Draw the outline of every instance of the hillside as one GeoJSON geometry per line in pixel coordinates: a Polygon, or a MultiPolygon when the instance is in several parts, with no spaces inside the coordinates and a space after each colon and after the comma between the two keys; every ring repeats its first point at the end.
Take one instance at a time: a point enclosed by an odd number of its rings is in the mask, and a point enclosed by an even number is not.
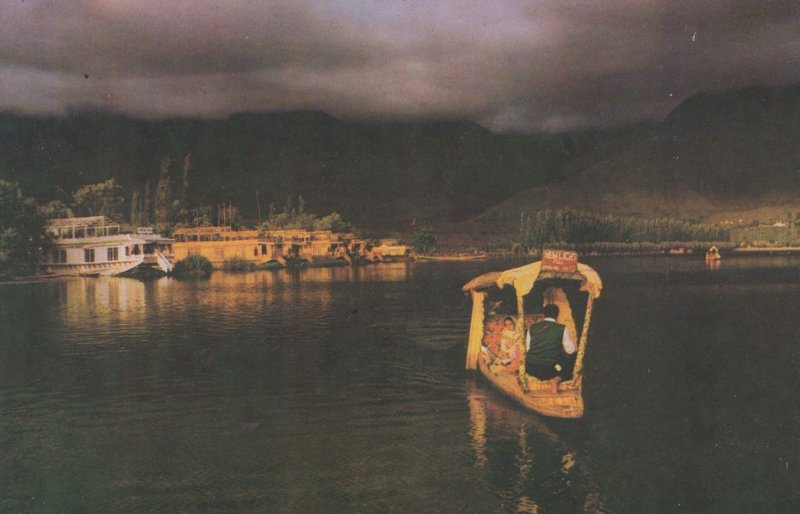
{"type": "Polygon", "coordinates": [[[473,123],[452,121],[416,123],[358,123],[342,121],[320,112],[273,112],[235,115],[223,120],[139,120],[107,113],[77,113],[63,118],[36,118],[0,113],[0,178],[18,179],[26,192],[42,200],[65,199],[80,185],[116,178],[129,202],[136,190],[142,199],[155,186],[164,157],[181,164],[185,155],[192,155],[186,197],[192,208],[232,201],[238,208],[247,222],[256,223],[259,210],[264,218],[272,202],[280,210],[289,195],[302,195],[309,210],[321,214],[335,210],[361,227],[385,229],[407,225],[411,220],[456,220],[475,215],[521,189],[567,178],[581,167],[613,151],[627,140],[630,130],[611,133],[588,132],[574,135],[518,134],[496,135],[473,123]]]}
{"type": "Polygon", "coordinates": [[[652,132],[611,157],[591,165],[575,177],[559,183],[525,190],[469,221],[450,228],[457,231],[488,234],[500,232],[511,233],[517,229],[521,213],[547,208],[555,209],[563,207],[622,215],[671,217],[693,220],[721,221],[727,219],[754,219],[800,209],[800,140],[796,137],[800,130],[800,86],[771,89],[749,89],[731,93],[701,94],[689,98],[679,106],[652,132]]]}
{"type": "Polygon", "coordinates": [[[386,233],[409,228],[411,220],[436,226],[439,230],[473,235],[480,240],[516,232],[521,214],[543,209],[564,207],[616,214],[718,221],[759,216],[800,209],[797,193],[800,189],[800,86],[696,95],[687,99],[658,125],[564,134],[495,134],[474,123],[455,121],[357,123],[340,120],[320,112],[281,112],[238,114],[225,119],[140,120],[108,113],[75,113],[65,117],[40,118],[0,113],[0,177],[19,181],[27,193],[41,200],[66,199],[78,186],[115,177],[129,202],[135,191],[142,198],[155,187],[164,158],[180,164],[188,154],[191,161],[185,198],[191,209],[231,201],[249,224],[265,217],[271,203],[281,209],[288,195],[303,195],[307,209],[320,215],[336,210],[359,227],[386,233]]]}

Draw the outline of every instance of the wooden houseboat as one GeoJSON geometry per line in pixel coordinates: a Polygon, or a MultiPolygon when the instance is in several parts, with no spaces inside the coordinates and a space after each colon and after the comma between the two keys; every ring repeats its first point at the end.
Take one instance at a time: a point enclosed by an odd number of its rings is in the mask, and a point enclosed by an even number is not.
{"type": "Polygon", "coordinates": [[[111,276],[128,271],[144,263],[146,240],[137,236],[121,232],[120,225],[111,222],[102,216],[78,217],[51,220],[46,227],[46,233],[49,239],[44,251],[43,266],[46,272],[59,275],[111,276]]]}
{"type": "Polygon", "coordinates": [[[349,240],[341,234],[337,234],[330,231],[309,231],[301,229],[269,230],[260,237],[259,241],[267,245],[276,259],[289,263],[302,264],[330,264],[334,261],[338,260],[346,264],[352,263],[348,245],[349,240]]]}
{"type": "Polygon", "coordinates": [[[566,418],[577,418],[584,414],[584,404],[582,393],[584,360],[594,300],[600,296],[602,285],[600,277],[591,267],[577,262],[577,253],[552,250],[544,250],[542,261],[505,271],[484,274],[467,283],[462,289],[471,296],[473,304],[466,362],[466,369],[478,369],[491,384],[526,408],[545,415],[566,418]],[[559,308],[558,323],[563,324],[577,343],[574,365],[570,379],[561,382],[541,381],[527,374],[525,368],[526,330],[543,318],[542,309],[548,303],[555,303],[559,308]],[[495,326],[510,317],[515,324],[516,359],[501,366],[496,365],[488,347],[495,326]],[[504,315],[497,312],[500,305],[506,308],[504,315]]]}
{"type": "Polygon", "coordinates": [[[392,262],[414,260],[412,249],[408,246],[400,243],[396,240],[392,239],[383,239],[378,246],[373,246],[368,250],[368,254],[374,262],[392,262]]]}
{"type": "Polygon", "coordinates": [[[240,259],[255,263],[267,262],[272,259],[271,249],[267,244],[259,241],[259,234],[257,230],[234,230],[229,226],[212,226],[206,227],[178,228],[174,231],[173,236],[175,241],[173,245],[174,257],[176,261],[182,260],[191,255],[200,255],[209,260],[214,267],[221,268],[227,260],[240,259]]]}

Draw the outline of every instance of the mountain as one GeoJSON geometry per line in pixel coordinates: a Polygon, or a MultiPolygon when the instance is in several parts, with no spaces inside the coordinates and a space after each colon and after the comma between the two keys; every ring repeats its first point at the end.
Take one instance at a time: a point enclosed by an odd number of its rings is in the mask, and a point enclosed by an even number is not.
{"type": "Polygon", "coordinates": [[[455,230],[478,230],[488,233],[518,226],[520,213],[562,207],[622,215],[675,217],[681,219],[714,221],[780,214],[800,209],[800,85],[780,88],[753,88],[732,92],[712,94],[702,93],[688,98],[669,114],[664,121],[615,154],[590,166],[566,181],[522,191],[503,202],[455,230]]]}
{"type": "MultiPolygon", "coordinates": [[[[734,216],[766,216],[800,208],[800,86],[699,94],[688,98],[659,123],[611,130],[593,130],[561,134],[496,134],[467,121],[387,122],[362,123],[340,120],[320,112],[272,112],[236,114],[225,119],[142,120],[111,113],[90,112],[43,118],[0,113],[0,177],[19,181],[27,194],[43,200],[66,199],[77,187],[115,177],[129,202],[135,191],[142,198],[153,192],[165,157],[180,167],[186,155],[192,156],[185,198],[190,207],[215,206],[222,202],[233,202],[249,224],[265,217],[271,203],[280,210],[289,196],[303,195],[307,209],[320,215],[336,210],[355,225],[385,232],[407,228],[413,219],[459,232],[493,234],[515,231],[521,213],[563,207],[624,215],[667,216],[695,220],[719,220],[734,216]]],[[[174,191],[184,192],[176,176],[174,191]]]]}
{"type": "Polygon", "coordinates": [[[566,178],[586,162],[593,162],[612,147],[605,135],[589,133],[572,135],[522,134],[497,135],[472,122],[438,121],[414,123],[357,123],[339,120],[320,112],[271,112],[240,114],[221,120],[176,119],[172,120],[141,120],[108,113],[75,113],[65,117],[35,118],[8,113],[0,114],[0,177],[19,181],[27,194],[43,199],[68,199],[68,193],[83,185],[114,177],[122,186],[128,201],[136,190],[142,199],[158,180],[161,162],[166,158],[180,164],[188,153],[191,157],[186,196],[191,207],[214,206],[221,202],[233,202],[248,221],[256,223],[259,210],[263,218],[270,204],[281,210],[288,196],[303,195],[307,209],[320,215],[335,210],[359,226],[384,227],[400,226],[415,218],[421,220],[459,219],[479,213],[521,189],[566,178]]]}

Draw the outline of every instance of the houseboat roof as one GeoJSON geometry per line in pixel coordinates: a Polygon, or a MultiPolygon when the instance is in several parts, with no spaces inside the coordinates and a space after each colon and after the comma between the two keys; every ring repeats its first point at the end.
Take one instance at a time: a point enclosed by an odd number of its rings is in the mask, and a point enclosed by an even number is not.
{"type": "Polygon", "coordinates": [[[232,228],[229,226],[207,226],[203,227],[188,227],[176,228],[173,233],[176,234],[213,234],[223,232],[232,232],[232,228]]]}
{"type": "Polygon", "coordinates": [[[74,226],[89,227],[94,227],[110,225],[118,225],[104,216],[91,216],[89,217],[76,217],[51,219],[48,223],[48,228],[55,229],[66,228],[70,228],[74,226]]]}
{"type": "Polygon", "coordinates": [[[196,237],[198,241],[222,241],[258,239],[258,230],[232,230],[230,226],[212,226],[210,227],[187,227],[175,229],[173,235],[177,242],[188,242],[189,238],[196,237]]]}

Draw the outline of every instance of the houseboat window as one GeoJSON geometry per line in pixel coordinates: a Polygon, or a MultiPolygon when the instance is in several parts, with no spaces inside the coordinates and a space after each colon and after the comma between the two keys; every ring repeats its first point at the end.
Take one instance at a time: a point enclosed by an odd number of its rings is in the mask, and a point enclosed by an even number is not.
{"type": "Polygon", "coordinates": [[[265,244],[261,244],[261,255],[266,255],[267,253],[267,245],[265,244]]]}
{"type": "Polygon", "coordinates": [[[95,250],[93,249],[84,249],[84,262],[90,263],[95,261],[95,250]]]}
{"type": "Polygon", "coordinates": [[[254,256],[258,256],[259,254],[259,249],[260,248],[256,247],[255,246],[253,254],[254,256]]]}
{"type": "Polygon", "coordinates": [[[115,261],[119,260],[118,248],[116,247],[110,247],[108,248],[107,249],[107,261],[115,261]]]}
{"type": "Polygon", "coordinates": [[[66,249],[61,248],[53,249],[52,257],[54,263],[67,263],[66,254],[66,249]]]}
{"type": "Polygon", "coordinates": [[[139,255],[141,252],[140,246],[138,244],[133,246],[133,255],[139,255]]]}
{"type": "Polygon", "coordinates": [[[129,246],[125,246],[125,256],[130,256],[130,248],[129,246]]]}
{"type": "Polygon", "coordinates": [[[223,260],[224,258],[224,249],[220,249],[215,249],[215,259],[218,260],[223,260]]]}

